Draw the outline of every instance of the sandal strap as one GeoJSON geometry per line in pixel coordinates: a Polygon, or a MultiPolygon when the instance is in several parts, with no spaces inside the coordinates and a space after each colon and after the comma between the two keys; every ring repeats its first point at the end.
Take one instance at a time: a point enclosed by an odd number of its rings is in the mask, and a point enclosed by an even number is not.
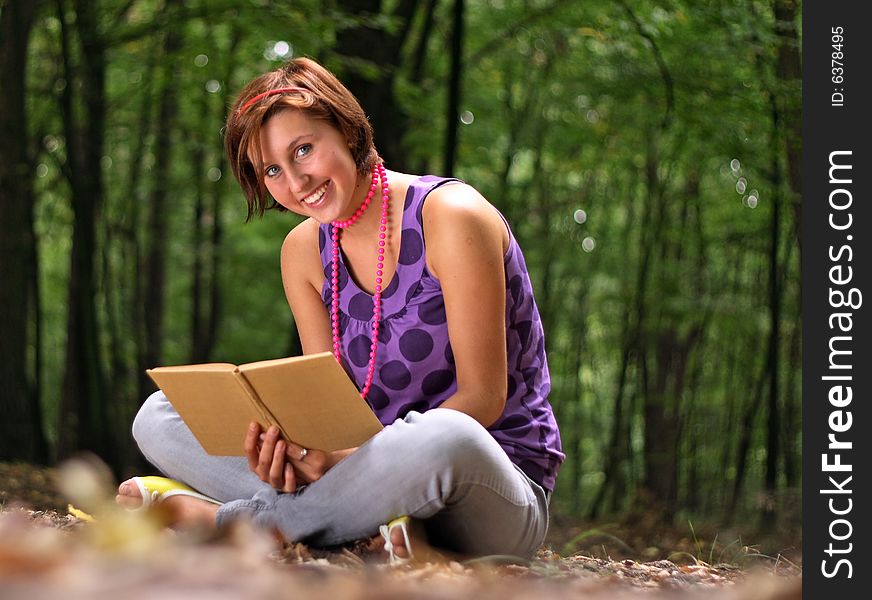
{"type": "Polygon", "coordinates": [[[163,477],[155,476],[150,476],[146,477],[133,477],[132,480],[140,492],[142,503],[138,508],[130,510],[135,511],[143,510],[160,503],[167,498],[176,495],[184,495],[193,497],[219,505],[223,504],[222,502],[197,492],[188,486],[178,481],[163,477]]]}
{"type": "Polygon", "coordinates": [[[394,565],[398,565],[407,563],[414,559],[414,555],[408,530],[410,519],[407,515],[392,520],[387,524],[379,526],[379,532],[385,540],[384,550],[388,552],[390,564],[394,565]],[[400,557],[395,554],[395,546],[391,540],[391,536],[392,532],[395,528],[399,528],[402,534],[404,540],[407,557],[400,557]]]}

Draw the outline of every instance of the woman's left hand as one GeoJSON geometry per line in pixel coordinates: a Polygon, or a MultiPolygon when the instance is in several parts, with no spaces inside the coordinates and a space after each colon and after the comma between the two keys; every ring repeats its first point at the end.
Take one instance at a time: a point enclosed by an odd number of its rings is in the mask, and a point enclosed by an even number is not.
{"type": "Polygon", "coordinates": [[[301,445],[281,439],[277,428],[273,427],[260,434],[260,427],[253,423],[247,446],[256,445],[249,453],[249,461],[252,465],[252,470],[261,475],[261,479],[270,483],[279,490],[293,492],[300,483],[312,483],[320,479],[328,470],[345,457],[354,452],[358,448],[352,448],[331,452],[326,452],[315,449],[305,449],[301,445]],[[284,460],[280,459],[283,450],[284,460]],[[287,472],[290,467],[291,473],[287,472]]]}
{"type": "Polygon", "coordinates": [[[331,464],[331,455],[323,451],[315,449],[307,449],[293,442],[286,442],[286,447],[285,454],[289,462],[292,466],[296,475],[297,480],[304,483],[311,483],[320,479],[329,469],[334,463],[331,464]]]}

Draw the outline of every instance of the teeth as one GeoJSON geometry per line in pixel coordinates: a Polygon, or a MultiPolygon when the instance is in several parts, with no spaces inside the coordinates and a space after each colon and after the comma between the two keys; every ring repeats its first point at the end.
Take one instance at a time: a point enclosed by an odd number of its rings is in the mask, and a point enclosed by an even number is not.
{"type": "Polygon", "coordinates": [[[319,201],[323,196],[327,188],[326,182],[323,186],[310,195],[303,199],[303,202],[307,204],[313,204],[319,201]]]}

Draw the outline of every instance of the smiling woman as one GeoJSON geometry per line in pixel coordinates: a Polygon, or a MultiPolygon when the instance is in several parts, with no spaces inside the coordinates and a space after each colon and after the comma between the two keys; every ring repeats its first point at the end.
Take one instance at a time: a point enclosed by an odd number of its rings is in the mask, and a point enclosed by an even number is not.
{"type": "MultiPolygon", "coordinates": [[[[276,203],[268,198],[264,179],[262,149],[260,140],[261,126],[270,121],[272,116],[290,109],[295,109],[312,121],[321,122],[337,133],[349,153],[359,176],[370,172],[379,158],[374,146],[372,128],[362,108],[352,94],[330,73],[316,62],[306,59],[298,59],[289,62],[279,70],[263,74],[253,80],[241,91],[228,119],[225,136],[225,147],[237,179],[243,188],[249,208],[249,218],[254,214],[262,214],[265,209],[276,207],[276,203]]],[[[295,141],[285,139],[284,144],[295,141]]]]}
{"type": "Polygon", "coordinates": [[[340,132],[325,121],[312,118],[298,110],[282,110],[266,122],[261,131],[258,155],[262,166],[262,180],[268,192],[279,205],[293,212],[325,222],[348,218],[362,202],[369,187],[364,188],[360,183],[352,157],[340,132]],[[340,202],[328,202],[332,198],[340,202]]]}
{"type": "MultiPolygon", "coordinates": [[[[285,539],[329,546],[382,532],[392,557],[407,557],[424,542],[408,535],[411,522],[438,549],[466,555],[532,555],[544,539],[548,523],[548,504],[563,455],[554,414],[547,399],[550,387],[543,332],[523,255],[503,216],[474,189],[456,179],[410,175],[386,169],[374,146],[371,128],[354,96],[331,74],[311,59],[295,59],[276,71],[258,77],[242,91],[227,121],[225,148],[248,203],[250,217],[277,206],[308,218],[288,233],[281,251],[282,281],[306,354],[330,351],[349,374],[385,428],[364,445],[329,453],[301,446],[253,423],[243,446],[247,459],[207,455],[160,391],[147,400],[134,422],[134,435],[144,455],[164,473],[225,504],[219,508],[182,493],[166,500],[183,507],[180,519],[202,520],[219,525],[241,517],[280,531],[285,539]]],[[[118,501],[137,505],[143,493],[139,481],[123,483],[118,501]]]]}

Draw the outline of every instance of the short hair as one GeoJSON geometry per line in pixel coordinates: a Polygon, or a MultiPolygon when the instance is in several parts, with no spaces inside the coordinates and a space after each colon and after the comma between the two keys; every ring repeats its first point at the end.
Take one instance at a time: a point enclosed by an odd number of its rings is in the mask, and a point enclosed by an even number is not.
{"type": "Polygon", "coordinates": [[[328,70],[313,60],[303,57],[293,59],[277,69],[256,77],[240,92],[227,118],[224,138],[225,148],[233,173],[243,190],[248,208],[247,222],[254,215],[262,216],[265,210],[275,209],[284,210],[269,194],[260,175],[263,165],[260,153],[260,130],[269,118],[282,110],[295,109],[302,111],[309,117],[326,121],[335,127],[345,138],[359,174],[368,173],[381,160],[374,146],[372,128],[361,105],[352,93],[328,70]],[[288,92],[277,92],[281,88],[297,88],[288,92]],[[251,104],[252,99],[261,94],[265,95],[251,104]]]}

